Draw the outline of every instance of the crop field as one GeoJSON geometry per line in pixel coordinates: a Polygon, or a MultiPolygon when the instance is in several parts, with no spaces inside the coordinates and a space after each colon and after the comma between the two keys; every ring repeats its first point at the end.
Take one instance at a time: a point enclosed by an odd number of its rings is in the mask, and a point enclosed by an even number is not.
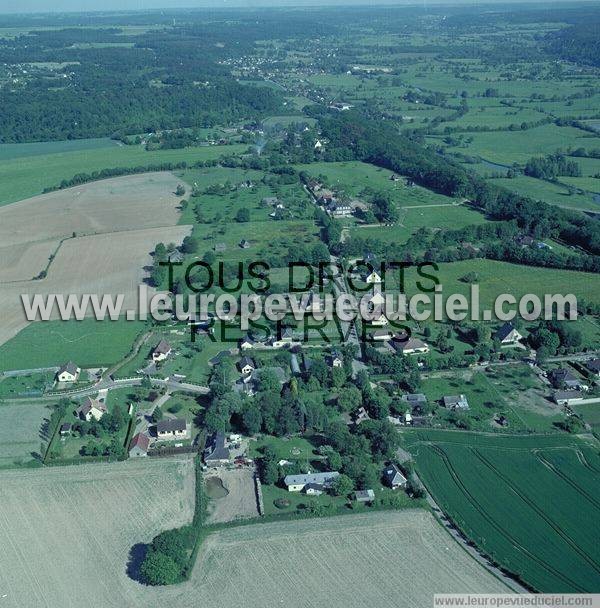
{"type": "Polygon", "coordinates": [[[180,198],[174,194],[177,185],[183,183],[172,174],[167,172],[159,172],[121,177],[93,182],[35,197],[0,208],[0,239],[3,249],[25,243],[50,240],[55,241],[77,234],[78,236],[176,225],[179,217],[178,206],[180,198]]]}
{"type": "Polygon", "coordinates": [[[74,152],[106,148],[115,148],[121,145],[119,142],[106,138],[92,138],[86,139],[56,141],[12,144],[0,144],[0,160],[5,161],[20,158],[59,153],[74,152]]]}
{"type": "Polygon", "coordinates": [[[415,431],[406,436],[422,480],[442,509],[462,531],[493,559],[541,592],[596,592],[600,584],[600,556],[596,523],[600,514],[600,481],[598,475],[600,459],[594,446],[576,438],[563,435],[526,437],[477,435],[447,431],[415,431]]]}
{"type": "Polygon", "coordinates": [[[189,522],[193,511],[193,468],[191,460],[144,459],[144,461],[52,468],[41,471],[8,471],[0,473],[2,496],[0,507],[0,543],[3,548],[0,571],[0,593],[5,606],[45,606],[49,608],[91,605],[100,607],[150,605],[147,600],[152,598],[152,592],[129,579],[126,572],[129,552],[135,543],[148,542],[159,531],[189,522]]]}
{"type": "Polygon", "coordinates": [[[95,294],[124,294],[123,307],[135,309],[138,285],[142,283],[145,274],[144,267],[151,261],[150,254],[157,242],[162,241],[180,243],[184,236],[189,234],[189,227],[183,226],[165,228],[155,228],[77,238],[65,242],[56,256],[45,279],[12,284],[3,289],[0,295],[0,300],[4,313],[0,331],[0,345],[15,335],[28,324],[21,303],[21,294],[95,294]]]}
{"type": "Polygon", "coordinates": [[[162,163],[194,162],[216,159],[225,154],[242,153],[247,147],[242,145],[210,146],[168,150],[147,151],[139,146],[125,146],[74,151],[24,157],[4,161],[0,166],[0,206],[40,194],[44,188],[56,186],[64,179],[70,179],[78,173],[90,173],[104,169],[118,167],[127,168],[162,163]]]}
{"type": "Polygon", "coordinates": [[[48,418],[50,413],[45,404],[25,403],[7,404],[0,405],[0,468],[20,466],[30,463],[34,460],[34,454],[38,454],[42,440],[40,432],[44,423],[48,418]]]}

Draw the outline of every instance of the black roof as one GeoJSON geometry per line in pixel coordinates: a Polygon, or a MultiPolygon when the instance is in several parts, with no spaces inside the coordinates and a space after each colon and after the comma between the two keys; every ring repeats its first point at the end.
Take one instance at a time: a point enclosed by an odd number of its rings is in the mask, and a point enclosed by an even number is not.
{"type": "Polygon", "coordinates": [[[497,330],[494,337],[501,341],[505,339],[515,328],[513,324],[509,322],[507,322],[497,330]]]}
{"type": "Polygon", "coordinates": [[[185,431],[187,428],[187,423],[185,419],[167,419],[161,420],[157,423],[157,432],[162,433],[166,432],[185,431]]]}

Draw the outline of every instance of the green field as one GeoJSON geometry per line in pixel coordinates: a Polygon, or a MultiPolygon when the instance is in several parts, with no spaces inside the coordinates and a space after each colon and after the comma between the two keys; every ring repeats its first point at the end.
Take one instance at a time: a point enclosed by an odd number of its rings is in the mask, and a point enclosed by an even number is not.
{"type": "MultiPolygon", "coordinates": [[[[225,154],[234,154],[243,152],[248,146],[242,145],[230,145],[228,146],[212,146],[167,150],[147,151],[140,146],[98,147],[68,152],[60,152],[19,157],[4,161],[0,166],[0,205],[17,201],[41,193],[44,188],[56,186],[64,179],[69,179],[79,173],[89,173],[109,168],[122,167],[128,168],[168,162],[177,163],[183,161],[190,163],[216,159],[225,154]]],[[[35,147],[42,144],[30,144],[35,147]]]]}
{"type": "Polygon", "coordinates": [[[43,142],[12,144],[0,144],[0,160],[5,161],[20,158],[52,154],[74,152],[78,152],[108,148],[115,148],[122,144],[109,138],[93,138],[89,139],[43,142]]]}
{"type": "Polygon", "coordinates": [[[597,449],[576,438],[564,435],[519,437],[513,436],[491,436],[439,431],[414,431],[406,435],[406,441],[415,458],[418,472],[436,501],[453,522],[491,558],[540,592],[596,592],[600,584],[600,552],[597,535],[597,523],[600,516],[600,460],[597,449]]]}
{"type": "Polygon", "coordinates": [[[117,362],[129,352],[136,337],[143,331],[145,324],[139,321],[131,322],[123,320],[98,322],[93,319],[85,319],[81,321],[53,321],[32,323],[11,340],[0,346],[0,371],[59,366],[71,359],[81,367],[106,366],[117,362]]]}

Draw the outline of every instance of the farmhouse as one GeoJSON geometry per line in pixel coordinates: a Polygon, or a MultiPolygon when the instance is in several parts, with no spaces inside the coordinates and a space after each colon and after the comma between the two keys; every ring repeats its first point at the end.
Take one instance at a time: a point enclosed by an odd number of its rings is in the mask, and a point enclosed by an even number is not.
{"type": "Polygon", "coordinates": [[[325,489],[323,485],[315,483],[310,483],[305,486],[303,490],[306,495],[311,495],[318,496],[323,493],[325,489]]]}
{"type": "Polygon", "coordinates": [[[288,475],[284,478],[284,482],[289,492],[300,492],[310,485],[312,486],[316,485],[320,487],[321,491],[329,488],[337,477],[339,477],[339,472],[334,471],[332,472],[324,472],[295,475],[288,475]]]}
{"type": "Polygon", "coordinates": [[[153,350],[152,353],[152,360],[155,362],[159,362],[164,360],[170,355],[172,351],[172,347],[165,341],[161,340],[153,350]]]}
{"type": "Polygon", "coordinates": [[[60,427],[60,428],[59,432],[61,436],[67,436],[71,434],[72,427],[72,423],[63,423],[60,427]]]}
{"type": "Polygon", "coordinates": [[[76,364],[70,361],[59,368],[56,377],[58,382],[75,382],[78,380],[81,370],[76,364]]]}
{"type": "Polygon", "coordinates": [[[356,502],[363,503],[368,503],[372,502],[375,498],[375,493],[371,488],[366,490],[355,491],[355,498],[356,502]]]}
{"type": "Polygon", "coordinates": [[[584,398],[580,392],[573,390],[561,390],[555,392],[553,396],[554,401],[559,405],[568,406],[576,404],[584,401],[584,398]]]}
{"type": "Polygon", "coordinates": [[[244,355],[238,363],[238,368],[241,373],[245,375],[250,374],[256,369],[256,365],[252,358],[244,355]]]}
{"type": "Polygon", "coordinates": [[[212,467],[222,466],[228,464],[230,459],[230,452],[226,444],[226,439],[224,434],[219,432],[215,432],[207,443],[204,453],[204,460],[206,465],[212,467]]]}
{"type": "Polygon", "coordinates": [[[352,215],[353,209],[351,205],[347,203],[333,202],[328,207],[328,211],[332,217],[347,217],[352,215]]]}
{"type": "Polygon", "coordinates": [[[429,347],[426,343],[421,340],[417,338],[409,338],[408,340],[401,342],[395,342],[396,348],[398,351],[405,355],[422,354],[427,354],[429,351],[429,347]]]}
{"type": "Polygon", "coordinates": [[[86,397],[81,405],[75,411],[76,415],[81,419],[89,422],[93,419],[97,421],[101,419],[103,415],[107,412],[107,406],[102,402],[86,397]]]}
{"type": "Polygon", "coordinates": [[[150,440],[146,434],[142,433],[137,433],[133,438],[130,445],[129,452],[129,456],[133,458],[136,457],[143,457],[147,456],[148,449],[150,440]]]}
{"type": "Polygon", "coordinates": [[[384,469],[383,474],[383,479],[385,484],[389,487],[395,490],[402,487],[405,487],[407,483],[407,480],[400,470],[396,465],[392,463],[384,469]]]}
{"type": "Polygon", "coordinates": [[[458,395],[450,396],[443,396],[443,404],[445,408],[452,409],[461,409],[465,410],[469,409],[469,405],[466,397],[462,394],[458,395]]]}
{"type": "Polygon", "coordinates": [[[184,439],[188,437],[187,423],[185,419],[168,419],[164,420],[160,420],[156,426],[157,436],[159,440],[171,440],[184,439]]]}
{"type": "Polygon", "coordinates": [[[334,193],[328,190],[321,190],[319,194],[318,202],[322,205],[328,206],[335,202],[335,198],[334,193]]]}
{"type": "Polygon", "coordinates": [[[380,274],[377,271],[373,270],[373,271],[366,275],[365,280],[366,283],[371,284],[378,284],[382,283],[382,279],[380,274]]]}
{"type": "Polygon", "coordinates": [[[413,407],[419,406],[427,403],[427,397],[423,394],[403,394],[400,399],[413,407]]]}
{"type": "Polygon", "coordinates": [[[518,343],[523,337],[514,327],[512,323],[507,322],[498,329],[494,335],[494,340],[498,341],[503,345],[513,345],[518,343]]]}

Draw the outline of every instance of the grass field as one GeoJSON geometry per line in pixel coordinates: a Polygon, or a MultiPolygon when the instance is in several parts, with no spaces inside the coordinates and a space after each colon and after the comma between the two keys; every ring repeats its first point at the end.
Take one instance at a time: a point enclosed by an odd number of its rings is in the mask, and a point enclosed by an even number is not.
{"type": "Polygon", "coordinates": [[[177,163],[183,161],[190,163],[207,160],[216,159],[222,155],[240,153],[248,147],[240,144],[228,146],[212,146],[167,150],[147,151],[139,146],[126,146],[97,148],[29,156],[5,160],[0,166],[0,206],[39,194],[44,188],[58,185],[64,179],[69,179],[78,173],[98,171],[108,168],[121,167],[134,167],[167,162],[177,163]]]}
{"type": "Polygon", "coordinates": [[[46,405],[38,403],[24,403],[10,405],[0,405],[0,468],[6,468],[31,464],[39,453],[42,440],[41,430],[44,423],[49,417],[50,412],[46,405]]]}
{"type": "Polygon", "coordinates": [[[419,474],[437,502],[466,535],[496,561],[541,592],[596,592],[600,584],[600,553],[597,540],[597,522],[600,515],[599,482],[600,459],[596,447],[567,435],[521,437],[476,435],[447,431],[414,431],[407,435],[407,443],[415,458],[419,474]]]}
{"type": "Polygon", "coordinates": [[[117,361],[128,353],[136,337],[145,329],[144,322],[128,322],[123,319],[113,322],[98,322],[93,319],[85,319],[81,321],[52,321],[31,324],[20,332],[17,336],[0,346],[0,370],[26,369],[59,365],[71,359],[81,367],[93,367],[97,365],[108,365],[117,361]]]}
{"type": "Polygon", "coordinates": [[[120,145],[117,141],[106,138],[94,138],[90,139],[86,139],[59,141],[27,143],[17,144],[0,144],[0,161],[6,161],[20,158],[59,153],[76,152],[107,148],[115,148],[120,145]]]}

